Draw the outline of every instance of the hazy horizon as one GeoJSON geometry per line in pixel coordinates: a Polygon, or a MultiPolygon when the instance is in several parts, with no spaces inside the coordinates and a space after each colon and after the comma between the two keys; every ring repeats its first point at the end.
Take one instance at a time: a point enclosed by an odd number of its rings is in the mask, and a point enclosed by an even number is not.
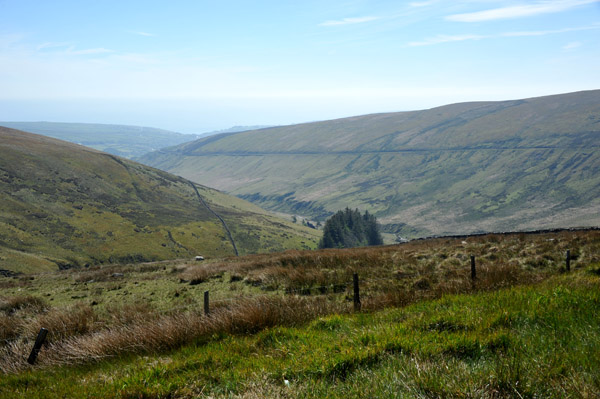
{"type": "Polygon", "coordinates": [[[391,1],[307,1],[297,5],[271,1],[249,4],[238,0],[225,4],[182,0],[175,5],[139,1],[90,3],[68,0],[42,3],[31,0],[4,0],[0,4],[0,120],[123,124],[149,126],[186,133],[202,133],[242,125],[283,125],[382,112],[420,110],[457,102],[510,100],[600,88],[600,2],[596,0],[499,1],[491,0],[431,0],[400,3],[391,1]]]}
{"type": "MultiPolygon", "coordinates": [[[[99,104],[94,101],[57,101],[48,101],[38,101],[36,105],[45,110],[38,115],[47,115],[47,118],[35,119],[12,119],[0,118],[0,122],[41,122],[64,123],[82,123],[97,124],[141,126],[162,129],[185,134],[201,134],[215,132],[241,126],[281,126],[322,121],[333,119],[365,115],[375,113],[419,111],[440,106],[449,105],[455,103],[443,103],[411,109],[387,110],[374,110],[370,112],[359,112],[352,114],[336,114],[327,110],[322,115],[330,114],[334,116],[306,120],[283,120],[279,123],[260,123],[249,114],[246,120],[255,121],[251,123],[216,124],[211,127],[197,128],[194,124],[197,119],[191,118],[188,125],[181,122],[166,126],[162,126],[163,115],[155,115],[149,110],[153,104],[158,110],[163,109],[168,102],[157,100],[151,105],[152,101],[132,104],[123,108],[128,117],[121,117],[109,108],[111,116],[107,116],[101,121],[96,121],[99,104]],[[77,113],[75,120],[71,115],[78,106],[83,110],[94,108],[87,118],[85,111],[77,113]],[[61,116],[63,107],[69,110],[61,120],[61,116]],[[132,121],[134,122],[117,122],[120,120],[132,121]],[[68,120],[64,119],[72,117],[68,120]]],[[[0,115],[7,115],[12,108],[20,108],[22,104],[0,100],[0,115]]],[[[531,98],[529,95],[517,98],[505,98],[493,100],[489,99],[467,100],[470,101],[492,101],[515,100],[531,98]]],[[[211,108],[208,104],[202,110],[209,113],[211,108]]],[[[195,102],[179,104],[193,107],[195,102]]],[[[24,101],[22,103],[31,105],[35,101],[24,101]]],[[[558,95],[567,93],[549,93],[544,95],[558,95]]],[[[185,112],[190,110],[179,109],[175,112],[185,112]]],[[[16,111],[13,115],[18,116],[20,112],[16,111]]],[[[171,102],[171,106],[175,105],[171,102]]]]}

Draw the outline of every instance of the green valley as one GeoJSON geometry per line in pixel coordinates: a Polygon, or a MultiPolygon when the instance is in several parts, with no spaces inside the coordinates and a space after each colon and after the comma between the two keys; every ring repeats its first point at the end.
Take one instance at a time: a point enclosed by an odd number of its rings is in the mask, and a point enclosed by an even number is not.
{"type": "Polygon", "coordinates": [[[596,226],[600,224],[600,159],[598,152],[600,133],[600,90],[512,101],[461,103],[420,111],[377,114],[213,136],[151,153],[141,158],[142,162],[251,201],[264,208],[284,213],[305,215],[320,220],[345,207],[367,210],[377,216],[386,231],[408,237],[496,231],[510,231],[560,227],[596,226]]]}

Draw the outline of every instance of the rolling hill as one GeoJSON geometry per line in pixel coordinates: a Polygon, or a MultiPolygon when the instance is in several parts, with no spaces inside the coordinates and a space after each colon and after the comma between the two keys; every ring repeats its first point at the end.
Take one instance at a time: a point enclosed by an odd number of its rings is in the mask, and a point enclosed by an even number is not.
{"type": "Polygon", "coordinates": [[[567,94],[511,101],[459,103],[421,111],[377,114],[213,136],[151,153],[139,159],[144,163],[233,194],[271,210],[300,214],[322,219],[339,209],[356,207],[374,213],[387,231],[410,237],[490,231],[511,231],[544,228],[600,225],[600,89],[567,94]]]}
{"type": "Polygon", "coordinates": [[[198,139],[202,135],[189,135],[156,128],[138,126],[103,124],[79,123],[33,122],[0,122],[0,126],[3,126],[28,132],[47,136],[79,144],[112,154],[131,159],[161,148],[171,146],[198,139]]]}
{"type": "Polygon", "coordinates": [[[279,219],[247,202],[161,171],[103,152],[46,137],[0,127],[0,269],[16,272],[47,270],[92,264],[156,260],[191,257],[195,255],[216,256],[265,252],[290,248],[312,248],[316,246],[317,232],[279,219]]]}

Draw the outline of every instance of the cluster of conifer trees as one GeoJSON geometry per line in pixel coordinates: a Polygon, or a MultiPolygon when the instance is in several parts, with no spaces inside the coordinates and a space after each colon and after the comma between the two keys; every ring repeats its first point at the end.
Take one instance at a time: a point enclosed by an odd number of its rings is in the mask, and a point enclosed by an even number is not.
{"type": "Polygon", "coordinates": [[[327,220],[324,226],[323,232],[323,236],[319,244],[319,248],[347,248],[360,246],[379,245],[383,245],[383,240],[375,216],[371,215],[366,210],[363,216],[358,209],[354,210],[347,208],[345,210],[339,211],[327,220]]]}

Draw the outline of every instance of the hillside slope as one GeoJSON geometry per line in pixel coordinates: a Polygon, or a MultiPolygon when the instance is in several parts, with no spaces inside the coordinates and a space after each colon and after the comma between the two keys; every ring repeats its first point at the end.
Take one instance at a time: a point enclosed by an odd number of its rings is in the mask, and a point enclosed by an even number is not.
{"type": "Polygon", "coordinates": [[[455,104],[422,111],[378,114],[214,136],[155,152],[140,158],[142,162],[248,199],[268,209],[323,218],[335,211],[348,206],[368,210],[376,215],[388,231],[409,236],[531,229],[538,228],[600,225],[600,90],[520,100],[455,104]]]}
{"type": "Polygon", "coordinates": [[[108,154],[70,143],[6,128],[0,128],[0,269],[15,271],[30,271],[111,262],[145,261],[189,257],[199,254],[207,256],[225,256],[234,254],[233,241],[241,254],[316,246],[316,232],[281,220],[244,201],[175,176],[108,154]]]}
{"type": "Polygon", "coordinates": [[[31,122],[0,122],[0,126],[2,126],[51,137],[79,144],[112,154],[132,159],[133,158],[161,148],[180,144],[198,139],[201,136],[178,133],[166,130],[139,126],[81,123],[31,122]]]}

